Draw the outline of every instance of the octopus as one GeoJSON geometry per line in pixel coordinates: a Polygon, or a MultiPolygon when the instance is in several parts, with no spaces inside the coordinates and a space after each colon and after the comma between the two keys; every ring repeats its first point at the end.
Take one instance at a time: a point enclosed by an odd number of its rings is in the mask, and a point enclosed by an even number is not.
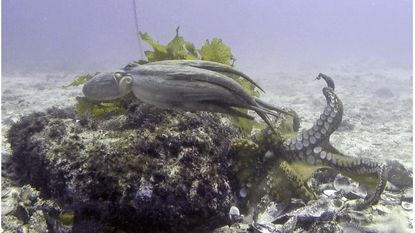
{"type": "Polygon", "coordinates": [[[109,72],[96,75],[83,86],[83,92],[86,97],[92,100],[101,101],[107,101],[116,99],[125,96],[131,92],[133,93],[135,97],[145,103],[153,105],[160,108],[173,109],[179,109],[187,111],[204,111],[224,113],[253,120],[253,117],[241,111],[236,108],[253,110],[272,128],[270,121],[269,116],[279,116],[279,113],[290,114],[282,109],[274,107],[256,97],[249,94],[238,82],[222,73],[232,74],[240,77],[246,80],[261,90],[264,90],[245,74],[228,66],[214,62],[194,60],[167,60],[165,61],[154,62],[136,66],[132,65],[127,66],[124,70],[113,73],[109,72]]]}
{"type": "MultiPolygon", "coordinates": [[[[281,108],[275,107],[254,96],[250,95],[238,82],[225,74],[231,74],[247,81],[262,91],[264,90],[248,76],[232,67],[214,62],[194,60],[167,60],[139,65],[134,64],[126,66],[122,71],[102,73],[95,76],[84,85],[83,90],[84,95],[89,99],[97,101],[110,101],[133,93],[136,98],[146,103],[160,108],[177,109],[188,111],[203,111],[223,113],[253,120],[255,118],[238,109],[254,110],[266,123],[271,134],[278,134],[272,124],[270,117],[296,117],[296,115],[281,108]]],[[[332,168],[352,178],[368,185],[375,183],[374,189],[357,208],[365,208],[377,202],[386,185],[387,169],[385,165],[369,159],[348,156],[340,152],[330,144],[330,136],[339,126],[342,120],[343,112],[343,106],[335,91],[334,81],[328,76],[320,73],[317,78],[325,81],[327,85],[322,91],[327,103],[323,111],[312,127],[291,138],[284,138],[283,143],[272,141],[272,136],[267,137],[266,149],[282,156],[282,161],[279,166],[286,176],[306,199],[316,198],[297,171],[306,166],[310,173],[321,167],[327,167],[332,168]]]]}

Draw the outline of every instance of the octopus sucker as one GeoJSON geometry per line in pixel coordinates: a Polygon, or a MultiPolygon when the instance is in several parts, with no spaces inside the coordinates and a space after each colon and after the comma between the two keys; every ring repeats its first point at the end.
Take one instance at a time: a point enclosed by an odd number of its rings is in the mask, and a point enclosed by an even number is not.
{"type": "Polygon", "coordinates": [[[328,154],[324,151],[323,150],[320,154],[320,158],[323,160],[325,160],[327,155],[328,154]]]}
{"type": "MultiPolygon", "coordinates": [[[[322,79],[326,81],[327,86],[323,88],[323,93],[326,99],[326,106],[314,125],[309,129],[301,133],[303,140],[301,146],[289,148],[292,150],[285,151],[284,155],[288,161],[290,157],[299,158],[301,162],[314,166],[319,164],[326,167],[330,167],[342,173],[351,174],[354,178],[358,178],[365,182],[365,177],[372,177],[376,176],[378,180],[373,194],[367,196],[363,202],[358,208],[364,208],[378,201],[384,189],[386,181],[387,168],[383,165],[371,160],[364,158],[356,158],[344,155],[331,145],[329,141],[331,135],[339,126],[342,120],[343,110],[343,106],[341,101],[334,92],[334,81],[328,76],[320,73],[317,79],[322,79]],[[304,149],[306,152],[304,158],[297,156],[303,153],[304,149]]],[[[292,176],[296,173],[290,173],[290,180],[295,180],[292,176]]],[[[288,170],[287,165],[284,165],[286,171],[288,170]]]]}

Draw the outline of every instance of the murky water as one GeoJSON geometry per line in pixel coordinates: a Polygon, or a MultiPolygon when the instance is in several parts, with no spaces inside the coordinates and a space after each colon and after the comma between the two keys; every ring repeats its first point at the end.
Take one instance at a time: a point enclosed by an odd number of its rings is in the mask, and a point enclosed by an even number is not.
{"type": "MultiPolygon", "coordinates": [[[[235,68],[244,72],[257,82],[267,92],[260,97],[274,105],[294,109],[301,118],[301,129],[310,128],[324,108],[325,100],[321,90],[325,83],[314,79],[320,71],[332,77],[336,84],[336,93],[343,102],[344,108],[343,125],[331,136],[331,143],[343,153],[351,156],[371,158],[379,162],[397,160],[408,169],[413,170],[413,126],[412,15],[412,0],[351,0],[333,1],[329,0],[307,1],[251,1],[211,0],[193,1],[179,0],[169,1],[157,0],[149,1],[135,0],[136,8],[133,0],[120,1],[80,0],[62,1],[2,0],[2,152],[6,154],[11,151],[5,135],[11,126],[23,116],[35,111],[42,111],[53,106],[69,106],[75,103],[75,97],[81,95],[81,88],[62,89],[77,75],[82,74],[117,70],[134,60],[143,59],[143,52],[139,48],[151,49],[146,43],[137,39],[134,12],[136,10],[138,29],[162,43],[166,43],[175,35],[177,26],[180,26],[179,34],[199,48],[205,41],[217,37],[230,46],[236,60],[235,68]]],[[[397,205],[398,213],[392,215],[406,223],[413,219],[412,214],[397,205]]],[[[385,195],[379,208],[388,201],[385,195]]],[[[375,221],[377,230],[383,220],[375,221]]],[[[388,190],[388,196],[394,191],[388,190]]]]}

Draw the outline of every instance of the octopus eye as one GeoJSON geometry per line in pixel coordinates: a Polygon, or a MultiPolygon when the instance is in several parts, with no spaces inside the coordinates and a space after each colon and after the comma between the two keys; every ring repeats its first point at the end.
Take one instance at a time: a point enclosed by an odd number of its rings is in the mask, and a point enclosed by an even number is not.
{"type": "Polygon", "coordinates": [[[127,84],[131,84],[132,82],[132,77],[129,75],[127,75],[123,77],[122,81],[126,83],[127,84]]]}
{"type": "Polygon", "coordinates": [[[116,79],[121,79],[123,76],[123,74],[119,72],[116,72],[115,71],[114,76],[116,79]]]}

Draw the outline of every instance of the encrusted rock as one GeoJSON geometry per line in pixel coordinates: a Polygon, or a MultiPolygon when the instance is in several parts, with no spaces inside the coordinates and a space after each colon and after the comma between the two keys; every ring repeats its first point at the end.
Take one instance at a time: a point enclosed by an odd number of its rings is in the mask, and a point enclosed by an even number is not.
{"type": "Polygon", "coordinates": [[[388,173],[388,181],[399,188],[403,189],[404,188],[409,187],[413,187],[413,178],[412,171],[411,171],[403,166],[399,161],[395,160],[389,160],[387,161],[388,173]]]}
{"type": "MultiPolygon", "coordinates": [[[[219,114],[179,112],[156,109],[147,105],[134,104],[129,107],[127,116],[108,116],[97,119],[84,118],[77,119],[72,109],[51,109],[46,112],[34,113],[23,118],[9,130],[9,138],[13,151],[11,161],[21,183],[29,183],[38,189],[42,196],[55,200],[67,211],[74,211],[73,232],[107,232],[116,229],[127,232],[163,231],[178,232],[188,231],[200,226],[204,229],[211,229],[223,223],[233,202],[232,184],[234,183],[228,156],[231,140],[239,135],[239,129],[221,120],[219,114]]],[[[32,226],[42,230],[45,224],[36,222],[44,217],[43,213],[37,211],[25,220],[36,224],[32,226]]],[[[56,225],[64,225],[57,220],[56,225]]],[[[34,199],[28,195],[27,200],[34,199]]]]}

